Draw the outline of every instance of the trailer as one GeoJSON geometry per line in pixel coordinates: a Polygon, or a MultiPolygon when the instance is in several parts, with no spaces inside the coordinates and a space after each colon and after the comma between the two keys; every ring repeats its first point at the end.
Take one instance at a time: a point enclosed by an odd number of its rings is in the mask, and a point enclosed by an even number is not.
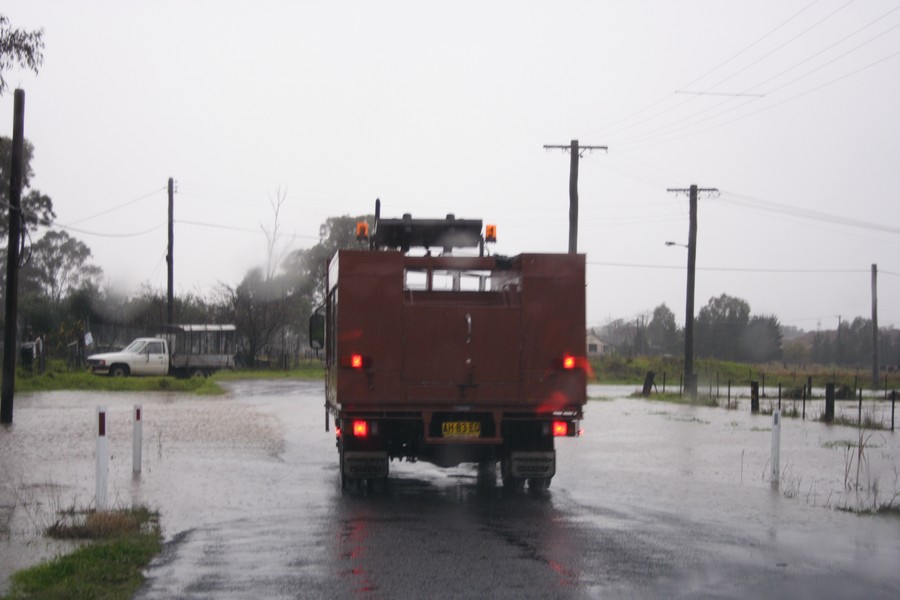
{"type": "Polygon", "coordinates": [[[310,319],[310,344],[325,349],[326,431],[329,419],[334,419],[342,488],[353,487],[362,482],[384,482],[392,460],[426,461],[442,467],[476,462],[480,479],[495,483],[498,462],[504,487],[546,489],[556,471],[555,437],[580,435],[589,366],[586,359],[585,316],[585,256],[580,254],[521,254],[511,257],[485,256],[485,244],[496,240],[496,227],[488,225],[482,234],[482,220],[444,219],[380,219],[380,204],[376,204],[375,226],[370,237],[365,222],[356,227],[361,248],[337,251],[328,266],[324,307],[310,319]]]}

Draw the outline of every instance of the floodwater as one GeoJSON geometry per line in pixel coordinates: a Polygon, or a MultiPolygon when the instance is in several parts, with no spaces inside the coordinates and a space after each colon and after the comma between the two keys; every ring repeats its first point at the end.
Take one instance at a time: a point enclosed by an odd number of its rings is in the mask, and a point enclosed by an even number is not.
{"type": "Polygon", "coordinates": [[[900,592],[900,517],[859,511],[900,502],[900,434],[783,418],[781,424],[779,482],[771,483],[772,416],[750,415],[749,410],[684,406],[627,398],[634,386],[592,386],[581,438],[558,440],[557,476],[547,494],[514,496],[478,487],[472,466],[443,470],[425,464],[393,463],[388,488],[380,492],[344,494],[339,490],[334,434],[325,432],[321,382],[256,381],[230,384],[227,396],[208,398],[163,393],[131,394],[68,392],[17,395],[14,426],[0,430],[0,591],[11,572],[66,549],[39,535],[64,509],[89,507],[93,504],[96,406],[107,405],[110,444],[109,499],[114,506],[143,503],[160,511],[167,549],[150,567],[139,598],[340,597],[602,597],[896,597],[900,592]],[[144,405],[142,473],[132,474],[132,407],[144,405]]]}

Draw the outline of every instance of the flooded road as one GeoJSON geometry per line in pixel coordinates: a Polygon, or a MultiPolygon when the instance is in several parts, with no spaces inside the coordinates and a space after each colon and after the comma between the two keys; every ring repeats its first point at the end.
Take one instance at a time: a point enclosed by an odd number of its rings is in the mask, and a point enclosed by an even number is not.
{"type": "Polygon", "coordinates": [[[426,464],[393,463],[389,486],[382,493],[340,493],[333,433],[324,433],[323,385],[315,382],[258,381],[229,384],[228,396],[212,398],[155,394],[49,393],[17,396],[14,427],[0,432],[0,590],[11,571],[61,550],[36,535],[63,508],[90,506],[94,491],[94,422],[98,403],[108,406],[111,456],[109,499],[116,505],[143,503],[160,510],[167,548],[153,563],[138,598],[562,597],[737,598],[896,598],[900,592],[900,519],[895,515],[859,515],[841,509],[899,503],[900,433],[865,432],[860,468],[857,430],[786,418],[782,422],[780,486],[768,482],[772,418],[734,410],[681,406],[624,398],[631,388],[594,388],[586,413],[583,438],[558,440],[557,475],[548,493],[510,496],[499,489],[480,489],[472,466],[441,470],[426,464]],[[131,473],[131,409],[135,403],[144,407],[144,462],[140,476],[131,473]]]}

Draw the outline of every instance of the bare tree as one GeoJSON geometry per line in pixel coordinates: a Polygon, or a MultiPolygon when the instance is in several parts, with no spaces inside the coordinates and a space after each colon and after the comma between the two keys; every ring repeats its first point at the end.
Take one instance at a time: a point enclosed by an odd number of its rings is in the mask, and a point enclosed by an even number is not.
{"type": "Polygon", "coordinates": [[[265,235],[267,244],[267,260],[265,274],[265,281],[268,282],[274,278],[278,267],[290,251],[290,243],[278,244],[283,234],[279,232],[280,224],[280,213],[287,200],[287,191],[278,186],[273,196],[269,196],[270,205],[273,212],[273,222],[271,228],[267,227],[261,223],[260,227],[265,235]]]}

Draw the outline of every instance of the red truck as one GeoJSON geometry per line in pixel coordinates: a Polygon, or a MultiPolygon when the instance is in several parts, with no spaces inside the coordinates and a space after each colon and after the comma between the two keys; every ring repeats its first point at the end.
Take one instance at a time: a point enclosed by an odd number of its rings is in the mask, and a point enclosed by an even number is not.
{"type": "Polygon", "coordinates": [[[495,483],[498,461],[504,487],[546,489],[556,470],[554,437],[578,435],[586,398],[587,363],[585,348],[585,255],[576,254],[522,254],[513,257],[485,256],[484,243],[495,240],[496,228],[488,224],[483,236],[481,220],[445,219],[380,219],[380,203],[376,203],[375,225],[370,237],[363,222],[356,227],[361,249],[337,251],[328,266],[324,307],[310,319],[310,344],[324,349],[326,372],[326,431],[330,414],[335,421],[342,488],[385,481],[391,460],[423,460],[444,467],[477,462],[481,479],[495,483]],[[468,256],[454,254],[461,248],[468,256]]]}

